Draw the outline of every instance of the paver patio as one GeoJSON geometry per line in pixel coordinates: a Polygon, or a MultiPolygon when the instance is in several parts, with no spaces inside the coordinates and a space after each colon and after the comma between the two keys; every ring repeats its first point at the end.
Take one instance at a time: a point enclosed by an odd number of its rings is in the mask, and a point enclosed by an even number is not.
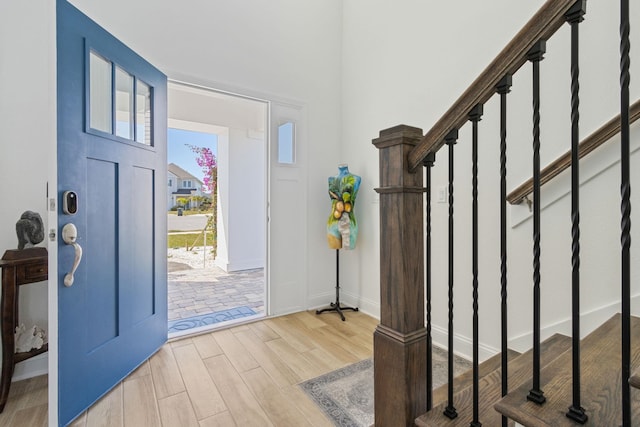
{"type": "Polygon", "coordinates": [[[265,289],[264,268],[228,273],[215,266],[197,269],[182,263],[169,261],[168,286],[168,321],[193,318],[208,314],[246,307],[253,311],[257,315],[265,315],[265,289]]]}

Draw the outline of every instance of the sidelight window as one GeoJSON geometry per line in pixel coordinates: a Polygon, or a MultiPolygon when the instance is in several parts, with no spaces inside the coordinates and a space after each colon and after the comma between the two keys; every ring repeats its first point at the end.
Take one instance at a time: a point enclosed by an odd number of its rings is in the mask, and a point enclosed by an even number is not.
{"type": "Polygon", "coordinates": [[[278,126],[278,141],[277,145],[278,149],[278,163],[283,164],[295,164],[295,124],[292,122],[287,122],[278,126]]]}

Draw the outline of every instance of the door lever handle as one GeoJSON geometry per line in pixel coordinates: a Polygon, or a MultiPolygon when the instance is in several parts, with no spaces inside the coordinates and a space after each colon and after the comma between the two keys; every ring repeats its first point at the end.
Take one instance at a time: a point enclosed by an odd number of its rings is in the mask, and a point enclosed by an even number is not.
{"type": "Polygon", "coordinates": [[[72,245],[75,250],[75,255],[73,265],[71,271],[65,275],[64,280],[64,285],[68,287],[72,286],[74,281],[74,274],[81,260],[82,256],[82,248],[77,242],[77,229],[74,224],[68,223],[63,227],[62,232],[62,238],[64,242],[68,245],[72,245]]]}

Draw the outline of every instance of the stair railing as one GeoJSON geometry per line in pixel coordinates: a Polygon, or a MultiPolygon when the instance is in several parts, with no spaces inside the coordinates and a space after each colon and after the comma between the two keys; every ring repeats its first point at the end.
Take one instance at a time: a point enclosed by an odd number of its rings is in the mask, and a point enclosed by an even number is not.
{"type": "Polygon", "coordinates": [[[495,88],[504,76],[515,74],[527,60],[527,54],[536,42],[540,40],[548,40],[565,22],[565,14],[576,0],[548,0],[512,40],[484,70],[480,75],[423,137],[418,145],[409,155],[409,164],[412,171],[421,166],[422,160],[429,152],[437,152],[445,143],[444,137],[453,129],[460,129],[468,119],[468,114],[475,105],[484,104],[494,95],[495,88]]]}
{"type": "Polygon", "coordinates": [[[478,216],[478,123],[481,119],[483,112],[483,106],[480,103],[473,108],[469,114],[469,119],[472,123],[472,277],[473,319],[473,357],[472,372],[473,378],[473,394],[472,398],[473,402],[473,418],[470,424],[471,427],[481,427],[479,412],[479,328],[478,305],[478,285],[479,281],[478,268],[479,252],[478,231],[479,231],[478,216]]]}
{"type": "Polygon", "coordinates": [[[533,380],[533,385],[526,399],[542,405],[546,400],[540,385],[540,315],[541,311],[540,292],[541,275],[540,250],[541,233],[540,218],[541,213],[540,204],[540,63],[546,50],[546,44],[545,40],[539,40],[532,48],[527,55],[527,59],[532,62],[533,70],[533,366],[532,370],[533,380]]]}
{"type": "MultiPolygon", "coordinates": [[[[507,96],[512,85],[512,76],[508,73],[497,85],[496,90],[500,97],[500,207],[500,264],[501,298],[501,396],[506,396],[508,392],[508,324],[507,299],[508,291],[507,284],[507,223],[506,200],[507,191],[506,176],[507,154],[506,156],[507,140],[507,96]]],[[[502,416],[502,427],[508,427],[508,422],[507,417],[502,416]]]]}
{"type": "MultiPolygon", "coordinates": [[[[431,173],[437,152],[445,144],[449,146],[448,299],[448,398],[443,414],[452,419],[459,416],[454,404],[453,376],[454,198],[454,147],[458,138],[458,131],[468,119],[472,124],[472,257],[473,322],[472,427],[482,426],[479,416],[478,255],[478,123],[482,116],[482,106],[495,93],[500,94],[500,272],[502,395],[508,394],[507,325],[507,242],[506,202],[524,199],[528,192],[533,193],[533,346],[532,387],[526,399],[542,406],[546,399],[540,385],[540,187],[547,179],[540,167],[540,65],[545,52],[545,42],[567,21],[571,27],[571,150],[567,155],[571,166],[572,272],[572,398],[567,417],[583,425],[589,419],[580,399],[580,255],[579,158],[584,155],[583,144],[579,144],[579,71],[578,67],[579,27],[586,10],[586,0],[548,0],[525,26],[429,131],[423,137],[421,129],[400,126],[382,131],[374,143],[380,150],[380,176],[381,246],[381,322],[374,335],[375,394],[385,398],[376,400],[375,414],[376,425],[395,426],[413,425],[413,419],[432,408],[431,299],[431,173]],[[511,85],[511,77],[527,61],[532,62],[533,72],[533,176],[530,188],[513,200],[506,194],[507,98],[511,85]],[[412,251],[422,256],[422,214],[419,222],[413,215],[419,215],[417,194],[427,191],[426,214],[426,329],[411,321],[425,317],[424,298],[422,308],[411,303],[411,298],[420,295],[424,285],[421,267],[410,272],[412,251]],[[421,166],[426,168],[427,189],[419,188],[423,172],[421,166]],[[382,378],[386,375],[399,376],[392,381],[382,378]]],[[[620,116],[621,158],[622,329],[622,425],[630,427],[630,274],[629,79],[629,0],[621,0],[621,73],[621,112],[620,116]]],[[[639,107],[634,103],[633,118],[640,117],[639,107]]],[[[506,426],[509,421],[503,416],[501,425],[506,426]]]]}
{"type": "Polygon", "coordinates": [[[431,193],[432,187],[431,183],[432,171],[435,161],[435,153],[432,153],[426,157],[424,161],[426,185],[426,238],[425,267],[425,275],[426,285],[425,289],[426,295],[426,315],[427,351],[426,355],[427,387],[427,410],[431,410],[433,405],[433,370],[432,329],[431,305],[432,295],[432,267],[430,254],[432,250],[431,229],[431,193]]]}
{"type": "Polygon", "coordinates": [[[580,213],[579,202],[580,186],[579,163],[579,34],[579,23],[583,21],[586,10],[586,0],[576,2],[566,15],[567,21],[571,27],[571,161],[571,202],[572,240],[572,345],[572,403],[566,416],[581,424],[585,424],[589,418],[581,405],[580,386],[580,259],[580,213]]]}
{"type": "MultiPolygon", "coordinates": [[[[621,133],[621,117],[619,113],[579,143],[578,158],[582,159],[607,142],[612,140],[613,136],[621,133]]],[[[572,164],[572,151],[569,150],[541,170],[541,185],[543,186],[566,170],[570,168],[572,164]]],[[[517,205],[530,198],[533,186],[532,179],[529,179],[516,188],[507,195],[506,200],[512,205],[517,205]]],[[[629,123],[631,124],[640,118],[640,100],[636,100],[629,108],[629,123]]]]}
{"type": "MultiPolygon", "coordinates": [[[[453,419],[457,417],[457,412],[454,403],[454,355],[453,351],[454,333],[454,250],[454,147],[458,138],[458,132],[455,128],[444,138],[449,148],[448,153],[448,253],[448,348],[451,349],[448,353],[447,365],[448,367],[448,403],[443,413],[449,418],[453,419]]],[[[426,256],[430,256],[429,252],[426,256]]]]}
{"type": "Polygon", "coordinates": [[[631,335],[630,292],[630,269],[631,265],[630,256],[631,222],[630,213],[631,209],[630,196],[631,187],[630,182],[630,131],[629,104],[630,58],[629,54],[630,48],[630,21],[629,0],[620,0],[620,52],[621,56],[620,63],[620,78],[621,94],[620,98],[621,120],[621,242],[622,249],[621,258],[621,282],[622,346],[621,353],[622,381],[622,421],[623,427],[631,426],[631,396],[629,380],[631,376],[631,346],[630,339],[631,335]]]}

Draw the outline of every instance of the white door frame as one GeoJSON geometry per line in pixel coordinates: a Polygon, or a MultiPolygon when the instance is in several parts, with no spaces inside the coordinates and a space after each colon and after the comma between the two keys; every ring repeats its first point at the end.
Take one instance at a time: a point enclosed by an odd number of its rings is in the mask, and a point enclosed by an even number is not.
{"type": "MultiPolygon", "coordinates": [[[[181,80],[168,78],[168,85],[178,85],[200,91],[219,94],[225,96],[252,101],[258,103],[264,104],[266,113],[264,118],[265,126],[265,154],[264,158],[265,166],[264,186],[263,193],[265,196],[264,217],[265,248],[264,246],[265,259],[264,271],[265,285],[263,291],[263,299],[265,302],[265,317],[270,314],[268,302],[268,298],[270,285],[269,278],[269,235],[268,212],[269,190],[270,163],[269,165],[270,139],[269,131],[270,125],[270,116],[271,102],[260,97],[244,95],[234,92],[217,89],[211,86],[191,83],[181,80]]],[[[169,117],[169,123],[175,124],[181,128],[198,131],[212,132],[218,134],[224,133],[228,134],[229,128],[222,125],[208,124],[204,124],[176,119],[169,117]]],[[[171,104],[170,98],[168,103],[171,104]]]]}
{"type": "Polygon", "coordinates": [[[266,197],[265,216],[267,223],[266,231],[265,288],[266,316],[275,316],[306,309],[308,304],[307,268],[307,207],[308,203],[307,178],[307,150],[306,107],[305,103],[270,94],[266,94],[234,87],[227,90],[224,85],[213,82],[196,82],[188,76],[172,76],[170,72],[169,84],[174,83],[267,104],[267,124],[266,137],[267,143],[265,191],[266,197]],[[274,250],[285,250],[292,247],[292,239],[288,236],[283,236],[280,231],[274,229],[274,218],[280,218],[287,215],[285,205],[274,206],[273,200],[277,187],[274,182],[274,172],[277,159],[277,138],[273,136],[277,128],[277,123],[285,119],[294,120],[297,125],[297,146],[296,153],[297,163],[292,166],[287,165],[281,168],[292,176],[295,172],[299,187],[299,197],[295,202],[297,213],[302,220],[299,230],[288,230],[297,234],[299,240],[293,252],[300,258],[294,263],[299,268],[295,276],[282,281],[274,275],[274,250]],[[278,298],[279,295],[287,296],[288,301],[283,301],[278,298]]]}

